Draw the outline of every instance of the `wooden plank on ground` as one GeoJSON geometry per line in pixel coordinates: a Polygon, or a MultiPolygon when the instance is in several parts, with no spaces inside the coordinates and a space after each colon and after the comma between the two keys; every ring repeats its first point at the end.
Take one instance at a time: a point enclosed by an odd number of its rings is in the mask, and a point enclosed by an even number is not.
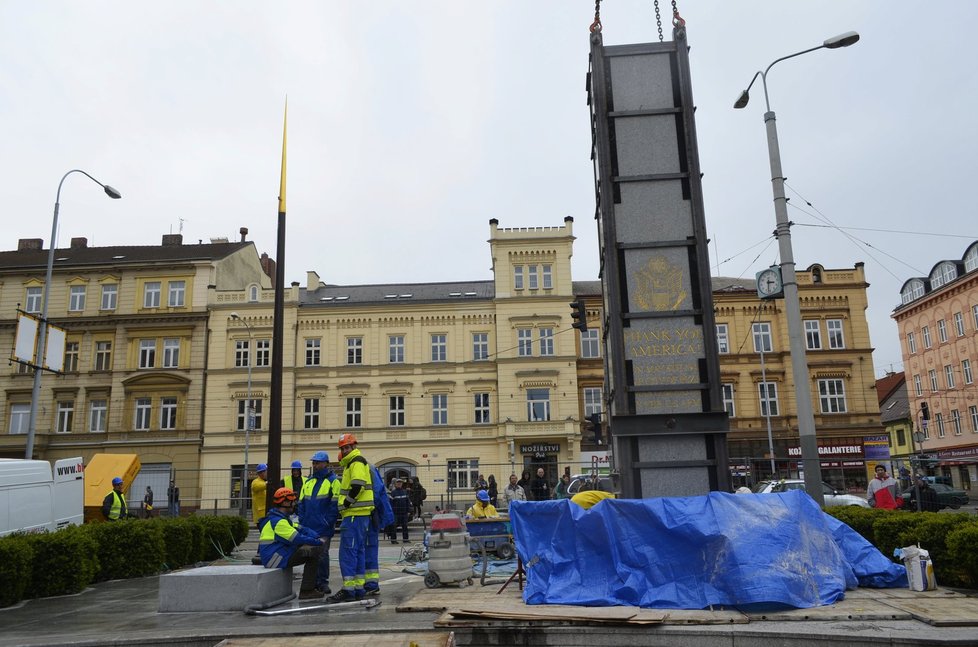
{"type": "MultiPolygon", "coordinates": [[[[746,624],[751,621],[746,615],[735,609],[695,610],[684,610],[670,609],[654,611],[667,611],[668,617],[663,620],[663,624],[703,625],[724,624],[746,624]]],[[[642,613],[649,610],[642,609],[642,613]]]]}
{"type": "Polygon", "coordinates": [[[934,626],[978,626],[978,598],[973,598],[961,595],[947,598],[887,598],[885,604],[910,614],[913,618],[934,626]]]}
{"type": "Polygon", "coordinates": [[[408,633],[374,633],[368,634],[346,633],[339,635],[295,636],[274,636],[229,638],[218,643],[217,647],[380,647],[409,647],[413,645],[420,647],[455,647],[454,633],[447,631],[419,631],[408,633]]]}
{"type": "Polygon", "coordinates": [[[810,608],[761,611],[743,610],[751,621],[808,621],[812,620],[823,621],[854,620],[911,620],[911,614],[890,605],[891,599],[885,602],[868,598],[848,598],[830,605],[810,608]]]}
{"type": "Polygon", "coordinates": [[[472,586],[461,588],[449,588],[421,589],[411,597],[401,602],[395,609],[399,612],[436,612],[458,607],[462,605],[470,607],[476,606],[493,601],[503,601],[513,606],[524,605],[521,594],[515,587],[508,588],[501,595],[496,595],[497,586],[481,586],[477,583],[472,586]]]}
{"type": "MultiPolygon", "coordinates": [[[[931,591],[914,591],[907,588],[895,588],[893,589],[858,589],[857,591],[865,591],[875,598],[884,599],[888,598],[909,599],[941,599],[957,597],[968,597],[963,594],[952,590],[939,588],[931,591]]],[[[845,594],[849,597],[850,591],[845,594]]]]}
{"type": "MultiPolygon", "coordinates": [[[[477,607],[464,607],[448,610],[455,617],[510,620],[549,621],[568,621],[576,623],[626,623],[637,615],[638,609],[631,607],[589,607],[562,605],[522,605],[518,607],[510,605],[490,604],[477,607]]],[[[661,622],[666,613],[659,612],[657,620],[661,622]]],[[[652,618],[648,615],[642,623],[652,623],[652,618]]]]}

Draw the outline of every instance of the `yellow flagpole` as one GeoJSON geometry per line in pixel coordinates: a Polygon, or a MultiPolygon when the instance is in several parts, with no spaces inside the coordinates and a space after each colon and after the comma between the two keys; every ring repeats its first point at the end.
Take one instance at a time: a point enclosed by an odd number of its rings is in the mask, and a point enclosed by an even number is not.
{"type": "Polygon", "coordinates": [[[286,97],[285,112],[283,123],[283,136],[282,149],[281,172],[279,198],[279,213],[286,213],[286,188],[287,136],[287,99],[286,97]]]}

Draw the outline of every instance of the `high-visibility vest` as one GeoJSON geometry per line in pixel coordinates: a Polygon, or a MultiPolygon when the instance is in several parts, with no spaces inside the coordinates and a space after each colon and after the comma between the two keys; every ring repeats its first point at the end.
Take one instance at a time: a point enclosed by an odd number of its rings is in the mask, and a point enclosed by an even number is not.
{"type": "Polygon", "coordinates": [[[262,525],[259,543],[259,551],[262,561],[266,568],[286,568],[291,557],[299,546],[293,542],[299,531],[276,507],[266,518],[266,522],[262,525]],[[284,541],[276,541],[276,537],[280,537],[284,541]]]}
{"type": "Polygon", "coordinates": [[[343,469],[343,473],[338,501],[341,517],[370,515],[374,508],[374,497],[370,467],[357,448],[342,458],[340,462],[343,469]],[[361,485],[360,490],[355,500],[348,506],[344,505],[349,497],[353,485],[361,485]]]}
{"type": "Polygon", "coordinates": [[[109,513],[108,518],[113,521],[117,520],[121,517],[122,513],[127,507],[124,494],[112,490],[110,493],[113,497],[113,502],[109,513]]]}

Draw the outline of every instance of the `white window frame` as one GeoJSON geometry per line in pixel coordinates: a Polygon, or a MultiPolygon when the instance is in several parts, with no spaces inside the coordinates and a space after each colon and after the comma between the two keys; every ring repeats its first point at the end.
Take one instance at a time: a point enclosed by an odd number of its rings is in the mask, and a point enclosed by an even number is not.
{"type": "Polygon", "coordinates": [[[388,362],[391,364],[401,364],[405,362],[405,335],[388,335],[388,362]]]}
{"type": "Polygon", "coordinates": [[[100,310],[107,311],[112,311],[117,309],[118,299],[118,284],[113,283],[109,284],[103,284],[101,287],[101,291],[100,310]]]}
{"type": "Polygon", "coordinates": [[[69,303],[68,312],[80,312],[84,311],[85,307],[87,287],[83,285],[81,286],[70,286],[69,293],[69,303]]]}
{"type": "Polygon", "coordinates": [[[775,417],[779,415],[778,389],[776,382],[758,382],[757,386],[760,408],[761,417],[775,417]]]}
{"type": "Polygon", "coordinates": [[[541,266],[542,270],[542,285],[543,289],[553,289],[552,272],[552,266],[549,264],[544,264],[541,266]]]}
{"type": "Polygon", "coordinates": [[[24,310],[29,313],[40,313],[42,306],[42,287],[36,286],[26,287],[25,298],[25,306],[24,310]]]}
{"type": "Polygon", "coordinates": [[[953,365],[944,365],[944,373],[946,385],[946,389],[951,389],[955,388],[955,380],[953,370],[953,365]]]}
{"type": "Polygon", "coordinates": [[[432,425],[439,426],[443,426],[448,424],[448,394],[442,393],[431,394],[432,425]]]}
{"type": "Polygon", "coordinates": [[[94,371],[110,371],[112,368],[112,340],[97,340],[94,345],[95,346],[94,371]]]}
{"type": "Polygon", "coordinates": [[[827,319],[826,322],[827,335],[829,343],[829,349],[845,349],[844,328],[842,319],[827,319]]]}
{"type": "Polygon", "coordinates": [[[914,390],[917,397],[921,397],[923,395],[922,382],[920,374],[915,374],[913,377],[914,390]]]}
{"type": "Polygon", "coordinates": [[[159,281],[153,281],[144,283],[144,299],[143,308],[160,308],[161,299],[162,283],[159,281]]]}
{"type": "Polygon", "coordinates": [[[584,408],[584,415],[585,419],[595,414],[601,414],[603,411],[603,391],[602,387],[586,387],[582,389],[582,397],[584,408]]]}
{"type": "Polygon", "coordinates": [[[932,341],[928,325],[921,328],[922,335],[922,339],[923,343],[925,349],[930,349],[932,346],[932,341]]]}
{"type": "Polygon", "coordinates": [[[771,326],[770,322],[757,322],[752,324],[752,333],[754,348],[754,352],[758,353],[762,352],[761,345],[767,346],[763,350],[764,354],[773,352],[773,339],[771,331],[771,326]]]}
{"type": "Polygon", "coordinates": [[[437,333],[430,336],[431,344],[431,362],[447,362],[447,334],[441,333],[437,333]]]}
{"type": "Polygon", "coordinates": [[[965,328],[963,315],[960,311],[953,314],[954,325],[957,337],[962,337],[965,333],[965,328]]]}
{"type": "Polygon", "coordinates": [[[551,413],[550,388],[526,388],[527,406],[527,420],[531,422],[536,422],[549,421],[551,418],[551,413]]]}
{"type": "Polygon", "coordinates": [[[581,337],[581,357],[587,359],[601,358],[601,351],[599,330],[590,328],[588,330],[580,333],[581,337]]]}
{"type": "Polygon", "coordinates": [[[155,339],[142,339],[139,343],[139,362],[138,367],[141,369],[148,369],[155,368],[156,362],[156,347],[157,343],[155,339]]]}
{"type": "Polygon", "coordinates": [[[80,342],[76,341],[66,341],[64,349],[64,358],[62,371],[63,373],[78,372],[79,368],[80,348],[80,342]]]}
{"type": "Polygon", "coordinates": [[[552,328],[547,327],[539,328],[539,340],[540,356],[554,356],[555,352],[554,333],[552,328]]]}
{"type": "Polygon", "coordinates": [[[184,307],[185,303],[186,287],[186,281],[181,280],[179,281],[168,281],[168,307],[184,307]]]}
{"type": "Polygon", "coordinates": [[[528,289],[535,290],[539,289],[538,272],[538,267],[535,265],[528,265],[527,268],[527,279],[528,289]]]}
{"type": "Polygon", "coordinates": [[[91,400],[89,404],[89,433],[103,433],[107,431],[107,423],[108,401],[100,398],[91,400]]]}
{"type": "Polygon", "coordinates": [[[179,338],[163,338],[163,359],[162,368],[178,368],[180,359],[180,347],[181,343],[179,338]]]}
{"type": "Polygon", "coordinates": [[[908,350],[910,354],[915,354],[917,351],[917,349],[914,332],[907,332],[907,338],[908,350]]]}
{"type": "Polygon", "coordinates": [[[10,420],[8,429],[8,433],[12,435],[27,434],[29,427],[29,422],[31,407],[30,403],[10,403],[10,420]]]}
{"type": "Polygon", "coordinates": [[[513,265],[514,290],[524,290],[524,274],[522,265],[513,265]]]}
{"type": "Polygon", "coordinates": [[[474,393],[474,424],[488,424],[491,422],[490,399],[490,395],[488,392],[474,393]]]}
{"type": "Polygon", "coordinates": [[[729,328],[727,323],[721,323],[716,325],[716,333],[718,353],[723,354],[727,354],[730,352],[729,341],[729,328]]]}
{"type": "Polygon", "coordinates": [[[253,411],[254,415],[253,425],[249,431],[261,430],[262,426],[262,418],[263,400],[254,398],[250,400],[251,407],[248,407],[249,400],[245,398],[237,401],[236,428],[237,431],[245,431],[249,422],[248,417],[249,408],[253,411]]]}
{"type": "Polygon", "coordinates": [[[362,425],[362,398],[358,396],[346,396],[345,415],[345,428],[360,428],[362,425]]]}
{"type": "Polygon", "coordinates": [[[485,332],[478,332],[472,334],[473,342],[473,361],[485,361],[489,359],[489,334],[485,332]]]}
{"type": "Polygon", "coordinates": [[[269,339],[261,339],[256,340],[255,367],[266,367],[270,366],[271,340],[269,339]]]}
{"type": "Polygon", "coordinates": [[[448,461],[448,487],[451,489],[466,490],[471,491],[478,481],[479,469],[479,463],[478,459],[458,459],[448,461]]]}
{"type": "Polygon", "coordinates": [[[821,350],[821,329],[820,320],[804,320],[804,325],[806,344],[806,350],[821,350]]]}
{"type": "Polygon", "coordinates": [[[320,421],[320,402],[319,398],[304,398],[304,429],[308,430],[319,429],[320,421]]]}
{"type": "Polygon", "coordinates": [[[970,359],[963,359],[961,363],[962,367],[962,372],[963,376],[964,384],[969,385],[973,383],[973,374],[971,366],[970,359]]]}
{"type": "Polygon", "coordinates": [[[971,420],[972,433],[978,433],[978,405],[969,405],[969,413],[971,420]]]}
{"type": "Polygon", "coordinates": [[[734,386],[734,383],[721,383],[721,394],[724,407],[730,418],[736,417],[736,410],[734,386]]]}
{"type": "Polygon", "coordinates": [[[160,409],[159,426],[160,430],[175,430],[177,427],[178,397],[166,396],[161,398],[160,403],[160,409]]]}
{"type": "Polygon", "coordinates": [[[149,431],[151,424],[152,402],[151,398],[147,397],[137,397],[134,401],[134,410],[133,429],[137,431],[149,431]]]}
{"type": "Polygon", "coordinates": [[[942,412],[939,412],[934,414],[935,423],[937,427],[938,433],[938,438],[943,438],[946,436],[945,423],[942,412]]]}
{"type": "Polygon", "coordinates": [[[234,367],[244,368],[248,367],[250,358],[250,339],[245,339],[243,340],[235,340],[234,367]]]}
{"type": "Polygon", "coordinates": [[[405,426],[406,415],[405,408],[405,395],[391,395],[389,398],[389,427],[401,427],[405,426]]]}
{"type": "Polygon", "coordinates": [[[978,329],[978,305],[972,305],[973,322],[976,329],[977,331],[978,329]]]}
{"type": "Polygon", "coordinates": [[[928,376],[932,393],[937,392],[939,389],[938,379],[936,369],[928,369],[928,376]]]}
{"type": "Polygon", "coordinates": [[[347,365],[363,365],[363,338],[358,336],[353,337],[347,337],[347,365]]]}
{"type": "Polygon", "coordinates": [[[305,338],[305,366],[319,366],[321,358],[321,339],[317,338],[305,338]]]}
{"type": "Polygon", "coordinates": [[[956,437],[962,435],[962,429],[960,413],[958,409],[953,409],[950,415],[950,419],[953,433],[956,437]]]}
{"type": "Polygon", "coordinates": [[[56,407],[56,424],[55,433],[68,433],[72,432],[74,412],[74,400],[58,400],[56,407]]]}
{"type": "Polygon", "coordinates": [[[847,412],[844,380],[836,378],[818,380],[818,387],[820,410],[822,414],[838,414],[847,412]]]}
{"type": "Polygon", "coordinates": [[[945,318],[937,321],[938,338],[940,343],[946,343],[948,340],[947,328],[945,318]]]}
{"type": "Polygon", "coordinates": [[[518,345],[517,343],[518,356],[523,357],[528,357],[532,356],[532,328],[517,328],[518,345]]]}

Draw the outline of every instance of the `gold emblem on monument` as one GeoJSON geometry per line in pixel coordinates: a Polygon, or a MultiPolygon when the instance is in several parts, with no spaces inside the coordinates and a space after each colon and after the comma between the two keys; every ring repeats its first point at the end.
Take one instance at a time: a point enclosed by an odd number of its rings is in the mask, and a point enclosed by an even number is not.
{"type": "Polygon", "coordinates": [[[662,258],[653,258],[642,268],[636,272],[635,279],[636,286],[635,301],[644,311],[666,311],[677,310],[686,298],[687,292],[683,285],[683,279],[682,268],[662,258]]]}

